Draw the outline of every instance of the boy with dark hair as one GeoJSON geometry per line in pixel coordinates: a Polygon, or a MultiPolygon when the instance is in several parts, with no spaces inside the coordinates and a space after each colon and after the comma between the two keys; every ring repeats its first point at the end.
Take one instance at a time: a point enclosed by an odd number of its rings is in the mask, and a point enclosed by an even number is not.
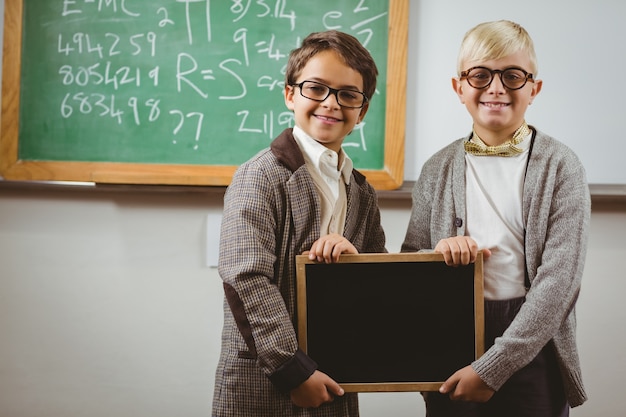
{"type": "Polygon", "coordinates": [[[343,140],[364,117],[376,86],[377,68],[371,56],[356,38],[337,30],[310,34],[298,49],[291,52],[287,66],[284,96],[286,105],[295,114],[295,128],[283,131],[270,146],[239,167],[225,196],[220,246],[219,272],[223,280],[225,293],[222,351],[217,369],[212,415],[216,417],[291,416],[358,416],[357,394],[346,394],[331,377],[319,371],[315,362],[299,349],[294,326],[296,319],[295,256],[306,252],[319,262],[336,262],[342,253],[385,252],[385,240],[375,191],[362,174],[353,169],[351,160],[342,149],[343,140]]]}

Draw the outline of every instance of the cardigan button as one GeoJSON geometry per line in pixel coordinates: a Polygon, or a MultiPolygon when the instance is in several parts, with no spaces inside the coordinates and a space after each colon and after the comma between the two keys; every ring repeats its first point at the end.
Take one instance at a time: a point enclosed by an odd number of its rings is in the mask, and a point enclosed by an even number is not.
{"type": "Polygon", "coordinates": [[[461,227],[463,224],[463,220],[461,218],[457,217],[454,221],[454,225],[457,227],[461,227]]]}

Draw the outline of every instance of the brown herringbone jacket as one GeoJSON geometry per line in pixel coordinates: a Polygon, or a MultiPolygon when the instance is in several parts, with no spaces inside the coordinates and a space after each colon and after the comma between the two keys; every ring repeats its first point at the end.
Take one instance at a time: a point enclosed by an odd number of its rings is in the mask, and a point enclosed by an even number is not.
{"type": "MultiPolygon", "coordinates": [[[[305,166],[303,156],[292,135],[291,129],[287,129],[272,142],[270,149],[264,150],[238,168],[225,196],[220,245],[219,270],[225,289],[224,320],[221,354],[217,369],[213,407],[213,417],[240,416],[358,416],[356,394],[349,394],[317,409],[303,409],[292,405],[288,392],[305,380],[317,367],[298,347],[295,325],[296,299],[295,256],[309,249],[320,233],[320,202],[312,179],[305,166]]],[[[362,174],[354,169],[347,189],[347,210],[344,236],[362,253],[385,252],[385,239],[375,192],[362,174]]]]}

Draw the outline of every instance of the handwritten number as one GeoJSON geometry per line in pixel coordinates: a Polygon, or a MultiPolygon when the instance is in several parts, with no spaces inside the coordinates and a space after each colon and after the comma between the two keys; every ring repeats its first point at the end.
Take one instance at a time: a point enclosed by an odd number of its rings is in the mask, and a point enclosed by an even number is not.
{"type": "Polygon", "coordinates": [[[245,125],[250,112],[247,110],[244,110],[237,112],[237,116],[242,116],[240,125],[238,131],[241,132],[262,133],[262,129],[256,129],[246,128],[245,125]]]}
{"type": "MultiPolygon", "coordinates": [[[[254,23],[240,23],[232,35],[228,55],[212,54],[210,42],[210,0],[176,0],[176,3],[185,3],[186,15],[170,15],[170,6],[158,8],[150,18],[152,28],[156,30],[142,29],[142,34],[117,30],[117,19],[107,20],[107,31],[89,34],[88,29],[57,35],[56,55],[58,59],[69,61],[71,65],[58,64],[57,82],[73,91],[60,93],[60,113],[63,118],[106,117],[119,123],[130,123],[138,126],[158,121],[162,112],[172,116],[175,125],[171,131],[174,144],[182,136],[193,138],[192,149],[198,149],[203,129],[204,114],[189,107],[173,109],[157,98],[141,97],[141,77],[155,96],[171,98],[187,105],[189,95],[198,96],[210,106],[208,99],[239,100],[248,96],[248,84],[257,91],[274,92],[285,87],[281,77],[286,68],[275,63],[287,57],[282,51],[289,40],[279,41],[274,30],[278,26],[295,31],[296,13],[286,0],[230,0],[232,22],[259,20],[254,23]],[[209,41],[204,49],[191,49],[187,54],[181,45],[167,44],[168,52],[179,46],[174,76],[168,73],[161,77],[161,57],[154,59],[159,54],[169,26],[180,26],[179,30],[186,31],[191,45],[191,25],[203,24],[199,7],[204,7],[209,41]],[[271,63],[273,69],[263,71],[264,65],[259,65],[260,72],[248,79],[239,75],[248,72],[255,59],[271,63]],[[175,81],[176,90],[171,97],[160,89],[160,79],[175,81]],[[257,36],[248,28],[260,24],[268,29],[257,36]],[[218,84],[229,89],[212,90],[211,86],[218,84]],[[128,100],[121,108],[115,107],[118,100],[128,100]],[[92,91],[97,89],[115,92],[105,94],[92,91]],[[64,57],[81,56],[77,60],[64,57]],[[213,72],[218,61],[219,71],[213,72]],[[216,97],[209,97],[213,91],[216,97]]],[[[272,109],[262,110],[255,109],[237,110],[235,123],[239,132],[256,135],[261,134],[273,137],[275,126],[294,126],[293,112],[276,112],[272,109]]],[[[372,22],[387,15],[370,16],[367,0],[354,0],[346,13],[353,15],[359,13],[359,21],[348,29],[358,34],[366,47],[374,35],[372,22]]],[[[323,27],[341,29],[346,23],[346,19],[339,9],[326,12],[322,17],[323,27]]],[[[354,128],[357,132],[349,146],[366,148],[363,122],[354,128]]],[[[140,16],[123,9],[127,16],[140,16]]],[[[299,43],[301,37],[293,35],[293,41],[299,43]]],[[[68,2],[77,8],[80,2],[68,2]]]]}
{"type": "Polygon", "coordinates": [[[137,43],[136,39],[141,38],[145,35],[143,34],[135,34],[130,37],[129,41],[131,44],[135,49],[136,50],[131,53],[133,55],[137,55],[141,53],[141,46],[137,43]]]}
{"type": "Polygon", "coordinates": [[[246,67],[249,67],[249,61],[247,45],[247,29],[245,28],[240,28],[234,33],[233,37],[233,41],[236,43],[241,42],[243,49],[244,56],[246,65],[246,67]]]}
{"type": "Polygon", "coordinates": [[[73,83],[74,79],[72,71],[72,67],[69,65],[63,65],[59,70],[59,74],[64,76],[63,77],[62,82],[64,85],[70,85],[73,83]]]}
{"type": "Polygon", "coordinates": [[[373,35],[373,33],[372,29],[368,28],[366,29],[364,29],[358,32],[359,35],[364,34],[368,34],[363,42],[363,44],[366,48],[373,35]]]}
{"type": "Polygon", "coordinates": [[[174,26],[174,21],[170,19],[169,20],[167,8],[163,7],[161,7],[157,10],[157,14],[163,13],[164,17],[159,21],[158,26],[160,27],[164,27],[169,24],[174,26]]]}
{"type": "Polygon", "coordinates": [[[104,101],[106,97],[102,94],[95,93],[91,95],[96,98],[94,105],[103,109],[101,113],[99,113],[99,116],[103,116],[109,113],[109,108],[104,103],[104,101]]]}
{"type": "Polygon", "coordinates": [[[159,117],[160,113],[159,105],[160,101],[159,99],[148,99],[145,104],[150,108],[149,116],[148,121],[152,122],[156,121],[159,117]]]}
{"type": "Polygon", "coordinates": [[[73,109],[67,102],[68,98],[70,97],[70,93],[67,93],[61,103],[61,114],[63,118],[68,118],[72,115],[73,111],[73,109]]]}
{"type": "Polygon", "coordinates": [[[84,114],[87,114],[91,112],[92,108],[91,104],[89,103],[88,98],[84,93],[81,92],[74,95],[72,98],[80,103],[79,108],[80,112],[84,114]]]}
{"type": "Polygon", "coordinates": [[[138,112],[137,103],[137,97],[133,97],[135,96],[129,98],[128,103],[129,107],[133,110],[133,114],[135,122],[136,125],[140,125],[140,121],[138,112]]]}
{"type": "Polygon", "coordinates": [[[97,52],[98,55],[101,60],[103,57],[102,51],[102,47],[100,43],[96,43],[95,46],[92,45],[90,39],[89,35],[86,35],[85,37],[87,45],[87,51],[90,53],[97,52]]]}
{"type": "Polygon", "coordinates": [[[280,18],[285,18],[290,20],[290,25],[291,31],[294,31],[295,27],[295,23],[296,17],[295,13],[292,9],[290,13],[285,13],[286,0],[277,0],[276,7],[276,16],[280,18]]]}
{"type": "Polygon", "coordinates": [[[64,44],[63,43],[63,39],[62,34],[59,34],[58,41],[57,52],[61,54],[68,56],[71,52],[75,51],[73,50],[75,49],[70,46],[69,41],[64,44]]]}
{"type": "Polygon", "coordinates": [[[73,41],[77,46],[77,50],[80,55],[82,52],[82,40],[84,36],[84,34],[80,32],[78,32],[73,35],[73,41]]]}
{"type": "Polygon", "coordinates": [[[249,9],[251,1],[252,0],[248,0],[244,7],[242,0],[235,0],[237,1],[233,1],[233,4],[230,9],[232,13],[236,14],[240,15],[232,21],[236,22],[243,18],[247,13],[249,9]]]}
{"type": "Polygon", "coordinates": [[[115,109],[115,96],[111,95],[110,116],[113,118],[117,118],[117,120],[118,124],[122,124],[122,120],[121,116],[123,115],[123,111],[115,109]]]}
{"type": "Polygon", "coordinates": [[[106,32],[105,37],[112,37],[113,41],[109,50],[109,56],[112,56],[117,55],[121,53],[120,51],[116,50],[118,44],[120,40],[120,38],[117,34],[111,33],[107,33],[106,32]]]}
{"type": "Polygon", "coordinates": [[[151,56],[154,57],[156,53],[156,34],[153,32],[148,32],[146,36],[146,38],[151,45],[151,56]]]}
{"type": "Polygon", "coordinates": [[[271,8],[266,4],[264,0],[257,0],[256,3],[257,5],[262,6],[265,10],[265,12],[264,13],[260,13],[255,16],[259,17],[264,17],[270,14],[271,12],[271,8]]]}

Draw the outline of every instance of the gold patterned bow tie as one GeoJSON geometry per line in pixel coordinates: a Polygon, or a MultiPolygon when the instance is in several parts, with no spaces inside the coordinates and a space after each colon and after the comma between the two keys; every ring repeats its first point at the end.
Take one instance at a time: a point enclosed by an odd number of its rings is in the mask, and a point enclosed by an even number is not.
{"type": "Polygon", "coordinates": [[[472,138],[464,143],[465,151],[473,155],[486,156],[515,156],[521,154],[524,150],[516,146],[523,141],[526,136],[530,133],[530,129],[524,121],[523,124],[517,129],[512,138],[512,139],[498,146],[491,146],[485,145],[478,135],[473,130],[472,138]]]}

